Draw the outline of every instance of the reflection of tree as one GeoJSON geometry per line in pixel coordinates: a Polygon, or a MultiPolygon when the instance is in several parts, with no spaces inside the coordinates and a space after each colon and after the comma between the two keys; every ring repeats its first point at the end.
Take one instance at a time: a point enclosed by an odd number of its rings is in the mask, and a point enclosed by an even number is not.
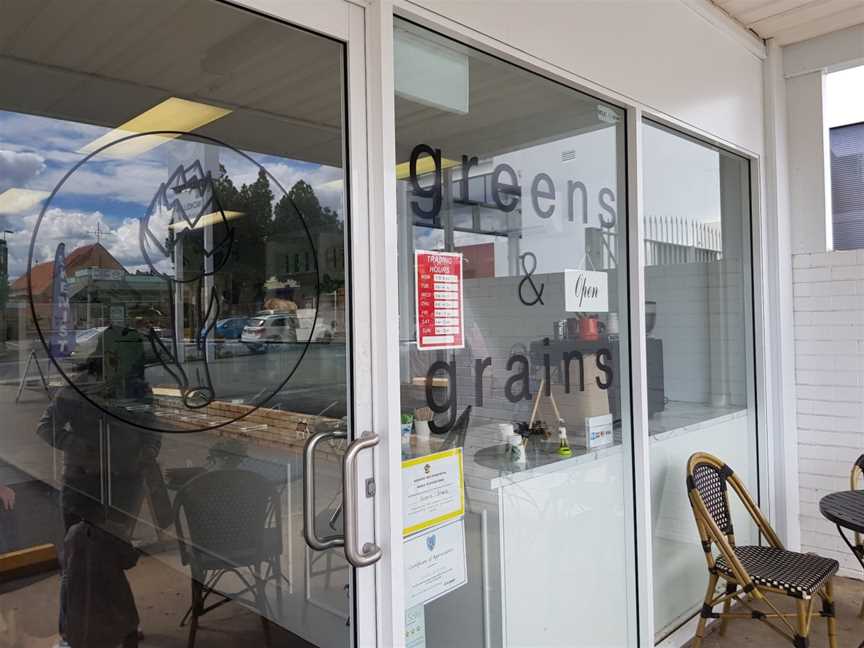
{"type": "MultiPolygon", "coordinates": [[[[272,211],[273,196],[267,174],[260,169],[255,181],[238,189],[224,168],[220,166],[220,175],[214,182],[217,199],[223,210],[240,212],[244,215],[227,223],[234,232],[232,256],[225,268],[225,272],[216,276],[218,294],[227,294],[231,303],[253,303],[261,298],[262,285],[265,280],[262,260],[265,256],[267,238],[272,225],[272,211]]],[[[225,228],[220,223],[217,228],[225,228]]],[[[214,231],[214,239],[219,237],[214,231]]]]}
{"type": "MultiPolygon", "coordinates": [[[[301,179],[274,204],[274,196],[268,176],[262,169],[253,183],[237,187],[224,167],[220,167],[220,175],[214,182],[216,196],[223,211],[239,211],[244,215],[227,223],[234,231],[234,241],[231,256],[223,271],[215,276],[218,294],[226,296],[231,303],[249,305],[262,302],[263,296],[263,285],[273,275],[284,281],[290,274],[284,266],[275,271],[267,266],[268,248],[289,246],[293,249],[300,247],[311,254],[308,238],[300,218],[300,213],[315,244],[321,270],[321,290],[335,291],[344,284],[344,272],[327,272],[319,242],[337,237],[342,248],[343,226],[337,213],[331,209],[321,205],[312,187],[301,179]]],[[[220,240],[224,234],[220,229],[226,226],[220,223],[214,227],[214,240],[220,240]]]]}
{"type": "Polygon", "coordinates": [[[303,180],[298,180],[289,191],[286,199],[284,195],[277,204],[275,211],[275,229],[278,233],[280,226],[286,226],[285,232],[290,232],[292,227],[297,227],[295,211],[291,203],[301,212],[314,238],[317,233],[342,231],[342,225],[336,212],[327,207],[321,205],[311,186],[303,180]]]}
{"type": "Polygon", "coordinates": [[[327,255],[332,251],[334,244],[338,246],[340,252],[343,245],[343,225],[337,213],[328,207],[322,206],[312,187],[300,179],[276,205],[273,231],[271,237],[274,244],[282,244],[290,249],[292,242],[296,242],[299,236],[303,235],[296,214],[295,208],[302,214],[316,247],[320,276],[319,288],[321,292],[334,292],[344,285],[344,271],[340,268],[334,268],[332,263],[328,263],[327,255]]]}

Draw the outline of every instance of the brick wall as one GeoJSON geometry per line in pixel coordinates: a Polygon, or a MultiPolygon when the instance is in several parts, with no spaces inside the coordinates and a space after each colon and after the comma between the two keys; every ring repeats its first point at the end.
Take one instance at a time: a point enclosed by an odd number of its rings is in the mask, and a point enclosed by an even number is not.
{"type": "Polygon", "coordinates": [[[804,551],[812,551],[838,559],[848,573],[860,577],[860,571],[833,526],[819,514],[818,505],[820,498],[830,492],[849,488],[849,475],[853,461],[864,451],[864,251],[853,251],[801,254],[793,256],[795,351],[802,541],[804,551]]]}

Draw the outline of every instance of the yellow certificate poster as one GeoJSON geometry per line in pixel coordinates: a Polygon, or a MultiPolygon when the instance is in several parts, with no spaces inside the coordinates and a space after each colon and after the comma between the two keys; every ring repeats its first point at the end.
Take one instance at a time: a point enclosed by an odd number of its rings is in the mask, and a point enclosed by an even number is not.
{"type": "Polygon", "coordinates": [[[460,518],[464,515],[464,483],[462,453],[461,447],[407,460],[402,462],[403,502],[403,536],[408,536],[443,523],[460,518]]]}

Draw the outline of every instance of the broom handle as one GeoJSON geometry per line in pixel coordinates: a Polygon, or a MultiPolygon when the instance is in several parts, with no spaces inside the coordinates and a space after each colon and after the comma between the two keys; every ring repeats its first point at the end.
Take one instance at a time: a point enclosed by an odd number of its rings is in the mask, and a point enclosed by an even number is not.
{"type": "Polygon", "coordinates": [[[552,404],[554,412],[556,417],[559,422],[563,420],[560,414],[554,394],[550,391],[549,398],[552,404]]]}

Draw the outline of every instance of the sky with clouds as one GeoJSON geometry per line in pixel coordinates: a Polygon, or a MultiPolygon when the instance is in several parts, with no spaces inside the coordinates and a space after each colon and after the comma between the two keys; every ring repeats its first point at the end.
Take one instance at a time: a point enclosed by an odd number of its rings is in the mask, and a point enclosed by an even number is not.
{"type": "MultiPolygon", "coordinates": [[[[196,159],[207,159],[214,167],[223,164],[237,187],[255,180],[259,168],[238,154],[223,147],[211,147],[208,153],[200,142],[170,140],[134,157],[95,156],[80,166],[63,182],[65,175],[85,157],[79,150],[108,131],[100,127],[31,115],[0,111],[0,194],[13,187],[49,193],[58,188],[53,198],[24,208],[19,204],[12,208],[0,199],[0,229],[4,230],[9,250],[9,276],[12,281],[26,271],[31,240],[34,245],[34,262],[52,261],[57,244],[66,242],[67,253],[77,247],[95,242],[98,230],[102,244],[130,271],[147,268],[139,246],[139,228],[158,189],[180,164],[188,165],[196,159]]],[[[322,204],[342,215],[342,169],[273,156],[250,154],[287,192],[298,180],[304,180],[314,188],[322,204]]],[[[281,198],[281,191],[273,185],[275,200],[281,198]]]]}

